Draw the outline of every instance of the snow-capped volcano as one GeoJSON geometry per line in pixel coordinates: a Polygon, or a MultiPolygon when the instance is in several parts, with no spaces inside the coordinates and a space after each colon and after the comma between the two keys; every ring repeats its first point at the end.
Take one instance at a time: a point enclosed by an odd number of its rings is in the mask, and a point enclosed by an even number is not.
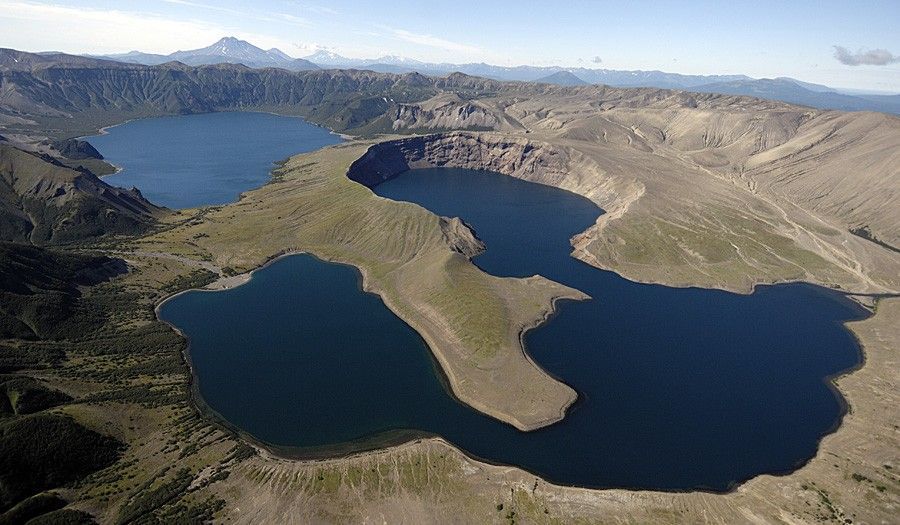
{"type": "Polygon", "coordinates": [[[364,64],[367,61],[356,59],[351,59],[330,51],[323,49],[319,49],[310,55],[303,57],[306,60],[321,66],[329,67],[336,66],[341,66],[345,67],[364,64]]]}
{"type": "Polygon", "coordinates": [[[169,55],[158,55],[136,52],[106,56],[115,60],[152,65],[174,60],[190,65],[203,65],[221,63],[237,63],[256,68],[267,67],[276,67],[293,70],[305,70],[320,69],[316,65],[303,59],[293,58],[277,48],[265,50],[255,46],[246,41],[233,37],[226,37],[207,47],[193,50],[178,51],[169,55]]]}

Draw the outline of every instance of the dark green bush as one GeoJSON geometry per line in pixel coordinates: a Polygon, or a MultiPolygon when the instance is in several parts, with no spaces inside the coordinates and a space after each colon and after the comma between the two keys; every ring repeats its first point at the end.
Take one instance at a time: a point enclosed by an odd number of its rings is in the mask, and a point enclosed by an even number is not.
{"type": "Polygon", "coordinates": [[[90,473],[109,466],[119,457],[122,446],[118,441],[88,429],[66,416],[45,414],[37,414],[13,418],[0,424],[0,510],[4,511],[23,499],[42,491],[66,485],[90,473]]]}
{"type": "Polygon", "coordinates": [[[49,388],[31,377],[10,375],[0,375],[0,415],[7,409],[9,414],[25,415],[41,411],[70,401],[71,397],[63,393],[49,388]]]}
{"type": "Polygon", "coordinates": [[[67,502],[58,495],[43,493],[31,497],[19,503],[1,515],[0,516],[0,525],[10,525],[24,523],[36,517],[65,507],[67,502]]]}
{"type": "Polygon", "coordinates": [[[71,509],[61,509],[40,516],[27,522],[27,525],[89,525],[97,523],[90,514],[82,511],[71,509]]]}

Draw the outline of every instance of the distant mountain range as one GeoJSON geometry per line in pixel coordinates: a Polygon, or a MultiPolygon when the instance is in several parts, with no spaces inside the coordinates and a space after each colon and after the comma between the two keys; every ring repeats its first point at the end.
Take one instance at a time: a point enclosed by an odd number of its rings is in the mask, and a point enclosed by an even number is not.
{"type": "Polygon", "coordinates": [[[883,95],[845,94],[824,86],[802,82],[794,79],[781,77],[774,79],[753,79],[714,83],[693,87],[693,91],[702,92],[751,96],[819,108],[849,111],[878,111],[887,113],[900,114],[900,95],[883,95]]]}
{"type": "Polygon", "coordinates": [[[352,68],[372,70],[378,72],[399,74],[413,72],[431,76],[444,76],[453,72],[461,72],[469,75],[505,81],[537,81],[549,83],[556,83],[544,80],[558,73],[567,73],[556,78],[564,82],[573,82],[579,80],[586,84],[602,84],[620,87],[655,87],[667,89],[683,89],[714,82],[723,82],[735,80],[751,80],[744,75],[686,75],[656,71],[626,71],[602,69],[574,68],[566,68],[555,66],[498,66],[482,63],[455,64],[451,63],[429,63],[396,56],[385,56],[373,59],[350,59],[323,49],[303,58],[323,68],[342,69],[352,68]]]}
{"type": "Polygon", "coordinates": [[[322,49],[304,58],[294,58],[277,49],[264,50],[245,41],[232,37],[227,37],[206,48],[177,52],[167,55],[150,54],[134,51],[128,53],[96,57],[120,62],[156,65],[175,60],[191,66],[222,63],[242,64],[252,68],[273,67],[296,71],[320,69],[357,69],[399,74],[416,72],[427,76],[445,76],[454,72],[497,80],[538,82],[566,86],[601,84],[618,87],[647,87],[750,96],[819,108],[852,111],[875,111],[900,114],[900,95],[872,95],[841,92],[837,89],[784,77],[773,79],[756,79],[743,75],[687,75],[657,71],[631,71],[604,69],[522,66],[509,67],[478,63],[457,64],[447,63],[430,63],[397,56],[385,56],[373,59],[352,59],[322,49]]]}
{"type": "Polygon", "coordinates": [[[855,93],[844,93],[830,87],[785,77],[773,79],[756,79],[743,75],[687,75],[657,71],[630,71],[602,69],[525,66],[506,67],[479,63],[460,64],[419,62],[415,60],[392,56],[386,56],[375,59],[350,59],[331,52],[321,50],[303,58],[323,68],[350,68],[365,69],[386,73],[401,73],[416,72],[431,76],[442,76],[455,72],[498,80],[539,82],[565,86],[603,84],[618,87],[647,87],[750,96],[819,108],[852,111],[864,110],[900,114],[900,95],[871,95],[855,93]]]}
{"type": "Polygon", "coordinates": [[[314,70],[320,67],[302,58],[294,58],[275,48],[264,50],[245,41],[232,37],[226,37],[205,48],[183,51],[178,51],[168,55],[151,54],[138,51],[133,51],[121,54],[105,55],[96,57],[124,62],[148,65],[157,65],[171,61],[178,61],[191,66],[223,63],[242,64],[252,68],[271,67],[277,67],[290,70],[314,70]]]}

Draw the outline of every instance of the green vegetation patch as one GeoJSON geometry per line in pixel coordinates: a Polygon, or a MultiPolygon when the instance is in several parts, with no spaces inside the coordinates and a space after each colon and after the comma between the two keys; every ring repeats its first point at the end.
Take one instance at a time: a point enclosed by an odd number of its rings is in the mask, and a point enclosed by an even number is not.
{"type": "Polygon", "coordinates": [[[44,514],[27,522],[27,525],[88,525],[96,523],[92,516],[85,512],[73,509],[62,509],[44,514]]]}
{"type": "Polygon", "coordinates": [[[73,333],[83,333],[95,329],[103,324],[105,317],[96,311],[79,311],[81,292],[81,287],[99,284],[127,271],[124,261],[108,257],[77,254],[19,244],[0,242],[0,338],[43,339],[64,338],[73,333]],[[76,326],[71,322],[76,313],[83,313],[76,326]]]}
{"type": "Polygon", "coordinates": [[[168,293],[172,293],[189,289],[201,288],[215,281],[219,277],[214,273],[205,269],[197,269],[186,275],[180,275],[164,286],[163,291],[168,293]]]}

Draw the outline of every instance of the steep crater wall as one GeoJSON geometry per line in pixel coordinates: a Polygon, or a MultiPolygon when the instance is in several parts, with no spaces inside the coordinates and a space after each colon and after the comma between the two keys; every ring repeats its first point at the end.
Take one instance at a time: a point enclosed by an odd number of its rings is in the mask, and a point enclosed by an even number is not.
{"type": "Polygon", "coordinates": [[[486,132],[451,132],[381,142],[370,147],[367,152],[350,166],[347,177],[370,188],[411,169],[442,167],[487,170],[529,181],[568,190],[590,199],[605,211],[591,228],[572,239],[576,257],[582,258],[582,248],[589,240],[598,236],[606,224],[621,217],[632,203],[644,195],[645,187],[637,180],[609,174],[588,157],[575,150],[530,140],[525,137],[486,132]]]}

